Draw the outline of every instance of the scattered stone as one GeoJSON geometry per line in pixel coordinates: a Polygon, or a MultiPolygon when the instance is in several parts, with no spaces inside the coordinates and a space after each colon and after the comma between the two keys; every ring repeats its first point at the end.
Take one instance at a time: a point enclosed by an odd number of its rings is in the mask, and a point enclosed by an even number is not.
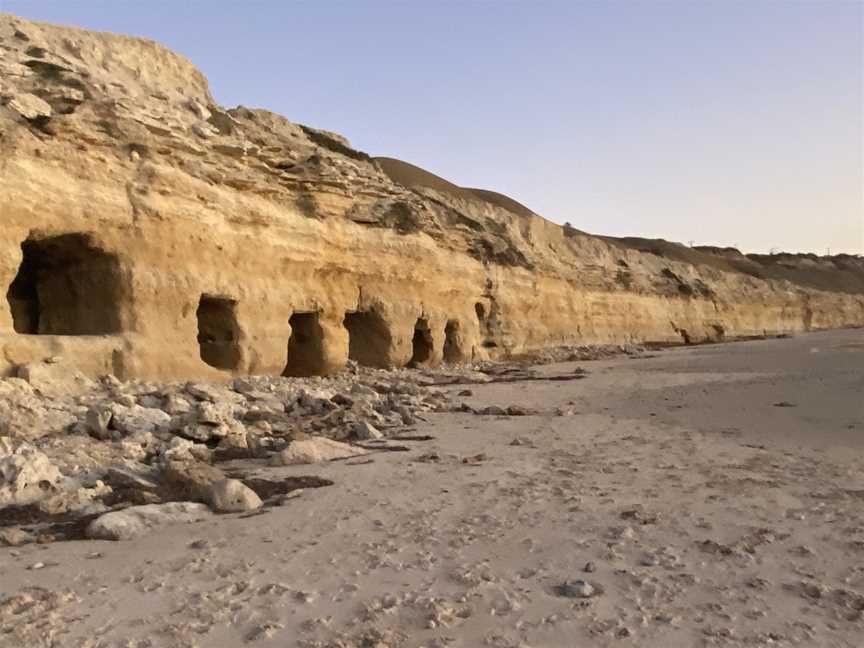
{"type": "Polygon", "coordinates": [[[480,414],[485,415],[505,416],[507,413],[505,409],[501,407],[497,406],[488,406],[480,410],[480,414]]]}
{"type": "Polygon", "coordinates": [[[435,452],[430,452],[419,455],[414,461],[422,463],[437,463],[441,461],[441,457],[439,453],[435,452]]]}
{"type": "Polygon", "coordinates": [[[359,440],[370,440],[381,439],[385,436],[380,431],[367,421],[361,421],[354,425],[353,430],[355,438],[359,440]]]}
{"type": "Polygon", "coordinates": [[[27,504],[47,497],[56,491],[62,479],[62,474],[46,455],[28,443],[15,444],[9,437],[0,437],[0,507],[11,504],[27,504]]]}
{"type": "Polygon", "coordinates": [[[102,515],[91,523],[86,530],[86,536],[92,539],[113,540],[129,540],[142,536],[157,527],[174,523],[189,523],[207,519],[213,514],[206,505],[192,502],[172,502],[172,503],[135,506],[102,515]]]}
{"type": "Polygon", "coordinates": [[[111,416],[110,421],[111,427],[125,436],[133,435],[139,433],[152,433],[168,425],[171,420],[170,415],[160,409],[144,407],[135,403],[133,398],[133,405],[127,406],[115,403],[110,406],[111,416]]]}
{"type": "Polygon", "coordinates": [[[525,416],[537,413],[536,412],[527,408],[521,406],[513,405],[507,406],[506,413],[509,416],[525,416]]]}
{"type": "Polygon", "coordinates": [[[275,461],[276,465],[287,465],[310,464],[347,458],[367,454],[366,450],[322,437],[313,437],[308,439],[292,441],[287,448],[278,455],[275,461]]]}
{"type": "Polygon", "coordinates": [[[149,466],[142,464],[135,464],[135,462],[129,462],[133,467],[118,465],[109,467],[106,473],[105,479],[111,484],[115,486],[153,490],[157,489],[159,485],[156,480],[157,475],[155,470],[149,466]]]}
{"type": "Polygon", "coordinates": [[[564,582],[555,588],[555,593],[559,596],[570,598],[590,598],[598,594],[598,590],[590,582],[579,579],[564,582]]]}
{"type": "Polygon", "coordinates": [[[88,433],[95,438],[101,440],[107,440],[111,438],[109,427],[113,414],[109,407],[96,406],[89,409],[85,417],[85,426],[88,433]]]}
{"type": "Polygon", "coordinates": [[[199,461],[169,461],[162,466],[160,475],[162,486],[168,498],[172,499],[204,502],[208,501],[211,493],[211,487],[216,483],[226,480],[226,476],[220,469],[199,461]]]}
{"type": "Polygon", "coordinates": [[[212,483],[208,490],[207,501],[213,510],[219,512],[243,512],[257,509],[262,506],[262,501],[255,492],[240,481],[235,479],[227,479],[212,483]]]}
{"type": "Polygon", "coordinates": [[[0,545],[15,547],[34,542],[36,539],[32,533],[17,527],[10,527],[6,528],[0,529],[0,545]]]}
{"type": "Polygon", "coordinates": [[[188,399],[180,394],[174,393],[169,393],[165,398],[163,408],[164,411],[172,415],[177,415],[186,414],[191,411],[192,407],[188,399]]]}
{"type": "Polygon", "coordinates": [[[195,443],[189,440],[178,437],[174,437],[168,444],[168,447],[163,450],[162,457],[163,462],[179,461],[184,462],[193,462],[198,461],[208,463],[212,457],[212,452],[206,445],[195,443]]]}
{"type": "Polygon", "coordinates": [[[77,396],[92,390],[96,384],[87,378],[79,371],[73,367],[63,363],[54,361],[50,362],[35,362],[17,366],[17,376],[29,383],[32,387],[43,395],[60,397],[77,396]]]}
{"type": "Polygon", "coordinates": [[[188,383],[185,387],[186,393],[201,401],[208,401],[212,403],[230,403],[239,404],[244,400],[243,396],[234,391],[226,386],[208,383],[188,383]]]}

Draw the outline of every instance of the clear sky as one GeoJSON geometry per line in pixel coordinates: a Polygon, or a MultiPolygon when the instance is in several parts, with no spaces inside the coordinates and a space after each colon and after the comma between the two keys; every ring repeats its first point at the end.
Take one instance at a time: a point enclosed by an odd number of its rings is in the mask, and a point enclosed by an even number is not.
{"type": "Polygon", "coordinates": [[[299,122],[343,133],[360,149],[409,161],[459,184],[505,192],[550,219],[594,233],[658,237],[687,242],[738,246],[746,251],[790,250],[864,253],[864,1],[683,0],[630,2],[522,1],[438,1],[118,0],[0,0],[0,10],[33,19],[150,37],[186,55],[203,70],[219,103],[269,108],[299,122]]]}

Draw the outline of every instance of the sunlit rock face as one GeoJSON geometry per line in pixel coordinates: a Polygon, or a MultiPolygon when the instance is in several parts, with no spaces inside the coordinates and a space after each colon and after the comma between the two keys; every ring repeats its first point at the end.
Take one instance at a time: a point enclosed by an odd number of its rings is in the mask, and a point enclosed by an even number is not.
{"type": "Polygon", "coordinates": [[[742,256],[728,250],[694,250],[664,243],[605,239],[553,224],[499,193],[462,188],[394,159],[372,159],[333,133],[298,125],[265,110],[216,106],[203,75],[187,60],[147,40],[40,24],[0,15],[0,324],[0,373],[9,374],[20,364],[60,355],[89,375],[112,373],[123,378],[181,379],[250,374],[320,375],[339,371],[350,357],[369,366],[431,365],[500,357],[571,344],[650,342],[686,343],[864,324],[864,262],[853,257],[774,259],[742,256]]]}

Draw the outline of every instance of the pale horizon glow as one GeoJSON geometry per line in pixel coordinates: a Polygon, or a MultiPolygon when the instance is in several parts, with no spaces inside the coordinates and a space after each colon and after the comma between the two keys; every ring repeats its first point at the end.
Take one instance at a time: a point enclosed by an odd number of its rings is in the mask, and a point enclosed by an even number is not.
{"type": "Polygon", "coordinates": [[[294,121],[345,134],[355,147],[374,155],[400,158],[463,186],[485,188],[507,194],[548,219],[596,234],[658,238],[702,245],[734,246],[746,252],[792,251],[864,254],[864,3],[856,1],[794,2],[689,0],[609,2],[508,1],[366,2],[189,1],[113,2],[106,0],[0,0],[0,11],[30,19],[151,38],[188,57],[208,77],[215,100],[226,106],[244,105],[269,109],[294,121]]]}

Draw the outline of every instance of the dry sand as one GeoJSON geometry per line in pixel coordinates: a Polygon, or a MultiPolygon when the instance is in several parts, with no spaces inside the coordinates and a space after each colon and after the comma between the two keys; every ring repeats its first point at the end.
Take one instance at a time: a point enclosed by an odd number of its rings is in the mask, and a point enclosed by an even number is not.
{"type": "MultiPolygon", "coordinates": [[[[792,646],[862,646],[864,632],[864,332],[844,330],[792,338],[662,351],[650,358],[583,362],[586,379],[468,386],[470,405],[528,405],[541,413],[517,417],[435,414],[411,433],[434,435],[434,440],[402,442],[410,452],[384,452],[323,466],[259,467],[261,475],[314,475],[332,479],[336,485],[303,491],[282,505],[251,516],[225,515],[202,523],[172,526],[130,542],[68,542],[0,550],[0,645],[10,648],[47,646],[368,647],[792,646]]],[[[550,376],[573,371],[576,363],[543,366],[550,376]]]]}

